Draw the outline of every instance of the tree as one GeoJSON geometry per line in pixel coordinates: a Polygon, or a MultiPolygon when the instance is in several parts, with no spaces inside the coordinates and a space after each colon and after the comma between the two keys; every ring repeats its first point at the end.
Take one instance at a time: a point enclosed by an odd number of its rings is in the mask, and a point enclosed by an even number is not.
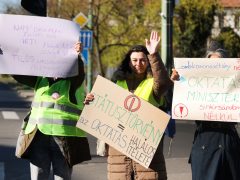
{"type": "Polygon", "coordinates": [[[176,50],[175,52],[175,56],[184,57],[200,57],[204,54],[205,50],[205,46],[207,39],[211,35],[211,31],[214,20],[214,15],[220,10],[220,6],[218,4],[216,0],[181,0],[180,4],[176,6],[175,12],[174,23],[174,31],[175,29],[174,36],[174,45],[176,50]]]}
{"type": "MultiPolygon", "coordinates": [[[[93,0],[92,12],[93,12],[93,29],[94,39],[94,49],[93,60],[99,72],[104,76],[106,67],[115,66],[122,60],[123,56],[130,46],[134,44],[143,44],[145,43],[144,39],[149,37],[150,31],[153,29],[160,31],[161,26],[160,21],[161,1],[151,0],[146,1],[144,0],[105,0],[93,0]]],[[[81,1],[77,0],[53,0],[48,3],[48,12],[49,16],[65,18],[70,19],[76,15],[81,11],[86,15],[88,11],[88,1],[86,0],[81,1]],[[61,6],[59,6],[59,2],[61,2],[61,6]]]]}
{"type": "Polygon", "coordinates": [[[219,35],[216,39],[223,43],[225,47],[228,51],[229,55],[229,57],[236,58],[236,57],[240,57],[240,51],[239,53],[240,47],[240,39],[239,35],[236,34],[232,28],[228,27],[221,29],[221,31],[219,35]]]}
{"type": "Polygon", "coordinates": [[[161,1],[152,1],[146,4],[144,0],[121,0],[123,1],[115,0],[110,1],[106,0],[100,0],[94,4],[94,26],[95,42],[96,54],[99,59],[101,72],[104,76],[104,68],[107,66],[116,66],[122,60],[123,56],[129,48],[131,46],[134,44],[145,44],[144,39],[149,37],[150,32],[153,28],[159,31],[161,26],[160,21],[160,16],[159,16],[161,9],[161,1]]]}
{"type": "Polygon", "coordinates": [[[47,2],[47,6],[48,16],[53,17],[58,17],[60,18],[72,20],[80,11],[84,13],[85,14],[87,14],[88,10],[88,0],[51,0],[47,2]]]}

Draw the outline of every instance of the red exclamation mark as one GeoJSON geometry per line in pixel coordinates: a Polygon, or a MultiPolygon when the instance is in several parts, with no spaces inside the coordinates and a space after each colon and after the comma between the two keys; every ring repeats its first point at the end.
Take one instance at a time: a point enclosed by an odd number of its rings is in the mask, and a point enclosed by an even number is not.
{"type": "Polygon", "coordinates": [[[185,107],[182,106],[178,107],[180,108],[181,117],[182,119],[182,115],[183,109],[185,107]]]}

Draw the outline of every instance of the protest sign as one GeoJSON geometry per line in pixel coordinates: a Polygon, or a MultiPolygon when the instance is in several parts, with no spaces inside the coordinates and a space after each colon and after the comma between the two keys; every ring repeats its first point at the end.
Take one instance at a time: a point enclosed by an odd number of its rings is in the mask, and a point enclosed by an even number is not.
{"type": "Polygon", "coordinates": [[[0,74],[7,74],[30,75],[50,77],[70,77],[78,74],[77,57],[77,53],[75,52],[74,45],[78,40],[80,30],[78,25],[71,21],[55,18],[31,16],[15,15],[0,14],[0,53],[0,74]]]}
{"type": "Polygon", "coordinates": [[[92,92],[94,95],[94,101],[88,105],[85,105],[79,120],[76,126],[104,141],[108,144],[147,168],[148,168],[158,146],[169,120],[170,116],[154,106],[108,80],[100,76],[99,75],[93,87],[92,92]]]}
{"type": "Polygon", "coordinates": [[[175,68],[178,72],[180,76],[180,80],[174,82],[174,89],[172,109],[172,115],[174,119],[198,120],[215,121],[236,122],[240,122],[240,112],[239,114],[240,106],[240,59],[232,58],[221,58],[215,59],[211,58],[175,58],[174,60],[175,68]]]}

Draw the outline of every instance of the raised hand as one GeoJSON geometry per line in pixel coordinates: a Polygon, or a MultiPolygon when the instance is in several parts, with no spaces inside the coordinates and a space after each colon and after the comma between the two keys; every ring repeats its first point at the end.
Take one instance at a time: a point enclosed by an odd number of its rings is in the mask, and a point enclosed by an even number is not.
{"type": "Polygon", "coordinates": [[[147,51],[148,49],[149,54],[153,54],[157,52],[158,50],[160,40],[160,36],[159,36],[157,31],[152,31],[150,37],[149,41],[148,39],[145,39],[146,45],[147,51]]]}

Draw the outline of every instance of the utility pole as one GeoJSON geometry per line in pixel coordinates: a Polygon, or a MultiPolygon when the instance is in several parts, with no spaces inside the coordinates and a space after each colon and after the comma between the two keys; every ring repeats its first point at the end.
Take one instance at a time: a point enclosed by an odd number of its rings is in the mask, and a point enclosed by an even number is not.
{"type": "MultiPolygon", "coordinates": [[[[87,72],[87,92],[90,92],[92,88],[92,50],[90,47],[88,50],[88,57],[87,72]]],[[[89,0],[89,4],[88,17],[88,26],[89,30],[93,30],[93,26],[92,13],[93,13],[92,10],[93,4],[92,6],[93,1],[91,0],[89,0]]]]}
{"type": "Polygon", "coordinates": [[[161,35],[161,53],[162,59],[169,73],[170,73],[172,68],[173,63],[173,59],[172,40],[172,34],[173,30],[172,26],[173,14],[174,1],[176,0],[162,0],[162,7],[161,18],[162,22],[161,35]]]}
{"type": "MultiPolygon", "coordinates": [[[[161,18],[162,22],[161,27],[162,25],[161,33],[162,31],[161,38],[162,42],[161,47],[161,53],[162,59],[169,74],[170,75],[172,67],[173,67],[173,60],[172,39],[172,34],[173,30],[172,26],[173,14],[173,9],[175,1],[176,0],[162,0],[162,7],[161,18]]],[[[174,119],[170,119],[170,120],[167,127],[169,136],[171,137],[172,136],[173,137],[175,133],[175,121],[174,119]]],[[[166,95],[167,103],[169,107],[167,107],[169,115],[171,112],[172,106],[171,108],[172,101],[172,97],[173,93],[171,88],[167,93],[166,95]]],[[[169,147],[171,147],[172,139],[172,137],[170,141],[169,147]]]]}
{"type": "Polygon", "coordinates": [[[57,8],[58,13],[57,11],[58,15],[58,18],[62,17],[61,16],[61,4],[62,4],[61,0],[58,0],[57,6],[58,10],[57,8]]]}

